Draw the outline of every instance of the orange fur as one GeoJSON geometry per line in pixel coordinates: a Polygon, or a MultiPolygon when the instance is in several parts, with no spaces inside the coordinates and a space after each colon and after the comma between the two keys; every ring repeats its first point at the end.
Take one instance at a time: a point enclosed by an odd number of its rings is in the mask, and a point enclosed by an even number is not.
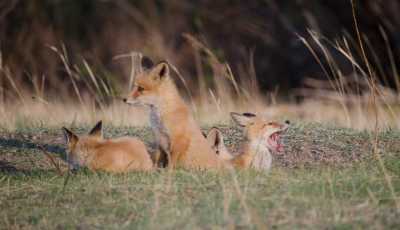
{"type": "Polygon", "coordinates": [[[169,160],[169,167],[181,166],[187,168],[218,168],[221,162],[212,150],[207,141],[202,134],[199,127],[192,116],[190,110],[181,97],[173,81],[169,75],[169,67],[167,63],[162,62],[136,76],[134,88],[125,101],[129,104],[145,106],[150,107],[155,114],[153,117],[158,117],[159,121],[151,121],[153,130],[156,135],[163,134],[168,140],[168,144],[161,144],[160,148],[164,149],[170,155],[169,160]]]}
{"type": "Polygon", "coordinates": [[[233,120],[240,126],[244,128],[245,134],[245,140],[243,144],[241,153],[233,154],[228,151],[224,145],[222,133],[216,128],[211,129],[207,136],[207,138],[214,150],[221,159],[229,163],[235,167],[241,169],[253,168],[259,170],[269,170],[272,162],[271,149],[277,149],[277,145],[270,144],[275,139],[269,139],[274,135],[278,135],[283,132],[288,128],[289,123],[287,120],[286,124],[280,124],[276,122],[268,122],[261,118],[253,114],[247,113],[241,114],[235,113],[231,113],[233,120]]]}
{"type": "Polygon", "coordinates": [[[75,168],[81,166],[85,166],[94,171],[103,171],[117,173],[122,173],[132,171],[147,171],[153,169],[153,164],[149,154],[144,143],[136,138],[128,137],[124,137],[113,139],[105,139],[99,134],[93,134],[92,132],[88,135],[80,137],[77,136],[67,129],[64,128],[64,132],[67,140],[68,162],[75,168]]]}

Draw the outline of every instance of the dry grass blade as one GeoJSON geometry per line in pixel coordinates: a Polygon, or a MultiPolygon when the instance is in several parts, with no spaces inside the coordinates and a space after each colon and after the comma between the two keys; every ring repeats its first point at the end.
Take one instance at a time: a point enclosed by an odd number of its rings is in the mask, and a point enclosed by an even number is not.
{"type": "Polygon", "coordinates": [[[222,111],[220,103],[221,104],[220,102],[216,97],[212,90],[213,89],[209,89],[209,92],[213,101],[214,101],[214,103],[216,106],[219,112],[223,112],[222,111]]]}
{"type": "Polygon", "coordinates": [[[64,193],[64,192],[69,181],[70,175],[71,174],[70,170],[71,172],[70,167],[68,164],[68,167],[67,174],[64,180],[63,187],[61,192],[64,193]]]}
{"type": "Polygon", "coordinates": [[[390,62],[390,65],[392,69],[393,78],[395,81],[396,87],[398,91],[400,88],[400,83],[399,74],[395,59],[392,49],[391,49],[387,34],[386,34],[384,30],[381,26],[379,27],[382,37],[384,40],[389,58],[390,62]]]}
{"type": "Polygon", "coordinates": [[[172,64],[169,61],[168,64],[177,75],[178,77],[184,85],[185,88],[190,99],[191,104],[192,106],[192,108],[196,114],[197,110],[197,109],[194,103],[193,96],[192,96],[190,88],[189,88],[187,83],[184,78],[180,73],[178,69],[172,64]]]}
{"type": "Polygon", "coordinates": [[[234,77],[233,73],[230,66],[226,63],[225,65],[227,72],[228,79],[231,81],[237,94],[237,95],[241,95],[240,92],[237,82],[234,77]]]}
{"type": "MultiPolygon", "coordinates": [[[[238,85],[228,64],[229,63],[221,63],[213,52],[193,36],[189,34],[185,33],[183,36],[195,49],[204,51],[207,55],[210,63],[214,72],[214,75],[217,76],[223,77],[229,80],[233,85],[236,92],[237,96],[241,96],[238,85]]],[[[218,91],[223,91],[221,92],[217,92],[222,95],[227,93],[226,88],[224,85],[224,82],[220,81],[217,80],[216,83],[218,89],[219,87],[218,91]]]]}
{"type": "Polygon", "coordinates": [[[303,37],[297,34],[297,36],[300,40],[306,47],[310,52],[314,58],[318,63],[319,65],[322,69],[324,73],[328,78],[329,80],[329,76],[330,76],[327,70],[323,64],[322,65],[322,61],[309,42],[303,37]]]}
{"type": "Polygon", "coordinates": [[[53,156],[51,156],[51,154],[47,152],[47,151],[42,145],[38,145],[38,147],[43,153],[54,167],[56,170],[58,174],[58,175],[63,176],[64,173],[62,171],[59,165],[60,164],[57,164],[53,156]]]}
{"type": "MultiPolygon", "coordinates": [[[[322,52],[325,59],[324,59],[328,64],[330,73],[323,63],[321,59],[317,54],[317,53],[310,43],[303,37],[299,36],[299,38],[311,53],[315,59],[322,69],[330,84],[334,90],[344,97],[345,93],[342,80],[343,78],[339,68],[332,56],[324,45],[321,41],[322,38],[316,33],[308,29],[308,31],[312,39],[322,52]]],[[[340,104],[346,116],[347,124],[350,125],[351,123],[350,114],[348,109],[346,105],[340,101],[340,104]]]]}
{"type": "Polygon", "coordinates": [[[73,86],[75,92],[82,106],[84,103],[79,90],[76,82],[74,79],[74,74],[70,67],[66,50],[65,45],[62,46],[63,52],[60,52],[56,47],[52,46],[48,47],[52,50],[59,56],[62,61],[65,68],[73,86]]]}
{"type": "Polygon", "coordinates": [[[131,60],[131,69],[129,79],[128,91],[132,89],[135,78],[135,77],[138,73],[142,72],[141,61],[143,56],[142,53],[138,52],[131,52],[128,54],[123,54],[115,56],[113,59],[116,60],[124,58],[130,58],[131,60]]]}
{"type": "Polygon", "coordinates": [[[10,83],[12,87],[16,93],[20,100],[24,105],[25,102],[24,98],[22,94],[22,93],[16,85],[16,84],[13,79],[11,75],[11,73],[9,69],[0,65],[0,72],[3,72],[3,74],[7,79],[10,83]]]}
{"type": "Polygon", "coordinates": [[[360,48],[362,53],[363,59],[367,67],[370,79],[371,84],[372,96],[372,101],[374,110],[375,118],[375,128],[374,132],[375,138],[373,145],[373,150],[374,154],[378,160],[380,166],[384,175],[385,179],[393,197],[396,207],[398,213],[400,213],[400,203],[397,198],[393,185],[391,178],[387,171],[383,161],[379,153],[378,144],[379,140],[378,137],[379,133],[378,114],[378,109],[376,103],[376,99],[379,93],[377,89],[376,82],[376,77],[367,57],[361,37],[360,31],[359,31],[357,18],[356,13],[356,5],[354,1],[355,0],[351,0],[352,12],[354,24],[360,48]]]}
{"type": "Polygon", "coordinates": [[[41,97],[37,96],[33,96],[32,99],[36,101],[45,105],[50,105],[50,103],[48,101],[41,97]]]}
{"type": "Polygon", "coordinates": [[[99,93],[100,89],[100,88],[95,76],[92,70],[85,59],[83,59],[83,63],[86,69],[87,70],[90,77],[96,88],[99,93]]]}

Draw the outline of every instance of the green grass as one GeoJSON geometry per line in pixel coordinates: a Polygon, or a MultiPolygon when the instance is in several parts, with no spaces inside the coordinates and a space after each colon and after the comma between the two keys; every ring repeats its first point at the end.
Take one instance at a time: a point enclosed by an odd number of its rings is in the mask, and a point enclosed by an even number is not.
{"type": "MultiPolygon", "coordinates": [[[[64,188],[65,177],[60,177],[38,148],[37,143],[45,144],[48,150],[59,154],[63,154],[61,135],[58,129],[44,128],[22,128],[13,133],[2,133],[0,137],[0,228],[10,229],[29,228],[52,229],[58,228],[81,229],[141,229],[145,228],[158,229],[186,229],[203,228],[207,229],[238,228],[267,228],[292,229],[296,228],[361,229],[397,228],[400,224],[400,216],[396,205],[400,200],[400,131],[388,130],[379,134],[379,153],[383,160],[386,172],[389,176],[389,180],[385,177],[376,155],[372,154],[372,143],[373,135],[369,133],[323,126],[319,124],[297,124],[289,130],[287,136],[287,152],[285,156],[275,158],[273,170],[269,173],[260,173],[253,171],[222,172],[196,171],[178,170],[174,171],[162,170],[150,173],[134,173],[123,175],[113,175],[82,170],[70,177],[64,188]]],[[[148,129],[106,127],[107,136],[134,135],[140,134],[147,142],[152,139],[148,129]]],[[[227,137],[226,143],[233,148],[237,148],[236,144],[242,135],[239,130],[228,127],[221,127],[227,137]]],[[[76,129],[81,132],[88,129],[76,129]]]]}

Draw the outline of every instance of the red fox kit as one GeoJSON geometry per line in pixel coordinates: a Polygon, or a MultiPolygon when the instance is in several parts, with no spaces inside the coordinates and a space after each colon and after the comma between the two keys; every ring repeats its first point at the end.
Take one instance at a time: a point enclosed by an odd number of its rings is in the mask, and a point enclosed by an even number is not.
{"type": "MultiPolygon", "coordinates": [[[[168,163],[170,167],[181,166],[185,168],[214,168],[219,167],[220,161],[211,148],[191,114],[190,110],[181,97],[170,74],[168,62],[160,62],[135,77],[134,87],[132,91],[124,101],[129,104],[150,107],[150,123],[155,134],[161,150],[168,155],[168,163]]],[[[144,59],[149,65],[149,58],[144,59]]]]}
{"type": "Polygon", "coordinates": [[[216,128],[211,129],[208,134],[207,138],[220,158],[231,163],[238,168],[253,168],[257,170],[269,170],[271,166],[272,160],[271,151],[281,154],[283,153],[283,145],[281,142],[281,134],[287,130],[290,122],[286,120],[285,124],[281,124],[274,122],[267,122],[254,114],[248,113],[239,114],[237,113],[231,113],[232,118],[235,122],[235,123],[244,128],[245,136],[245,140],[243,144],[243,152],[236,155],[231,154],[226,148],[223,142],[223,137],[221,132],[216,128]]]}
{"type": "Polygon", "coordinates": [[[112,139],[104,139],[102,133],[102,123],[100,120],[94,128],[90,131],[88,135],[79,137],[65,127],[63,129],[64,134],[67,144],[67,155],[68,163],[75,169],[85,166],[94,171],[98,170],[102,171],[118,173],[133,171],[147,171],[153,169],[153,164],[147,151],[146,147],[143,142],[135,138],[129,137],[124,137],[112,139]]]}

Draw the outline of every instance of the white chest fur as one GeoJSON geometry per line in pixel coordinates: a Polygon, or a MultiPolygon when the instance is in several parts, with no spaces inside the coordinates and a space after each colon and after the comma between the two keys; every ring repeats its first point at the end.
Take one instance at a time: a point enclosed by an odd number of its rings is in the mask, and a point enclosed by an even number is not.
{"type": "Polygon", "coordinates": [[[156,144],[165,149],[169,149],[169,137],[168,132],[166,128],[163,124],[161,120],[161,114],[160,114],[158,109],[154,106],[150,106],[150,124],[153,134],[154,135],[156,144]]]}
{"type": "Polygon", "coordinates": [[[272,161],[272,157],[270,152],[268,148],[261,143],[261,141],[255,141],[251,143],[250,150],[251,151],[252,151],[253,158],[251,163],[251,167],[258,170],[269,171],[271,167],[272,161]]]}

